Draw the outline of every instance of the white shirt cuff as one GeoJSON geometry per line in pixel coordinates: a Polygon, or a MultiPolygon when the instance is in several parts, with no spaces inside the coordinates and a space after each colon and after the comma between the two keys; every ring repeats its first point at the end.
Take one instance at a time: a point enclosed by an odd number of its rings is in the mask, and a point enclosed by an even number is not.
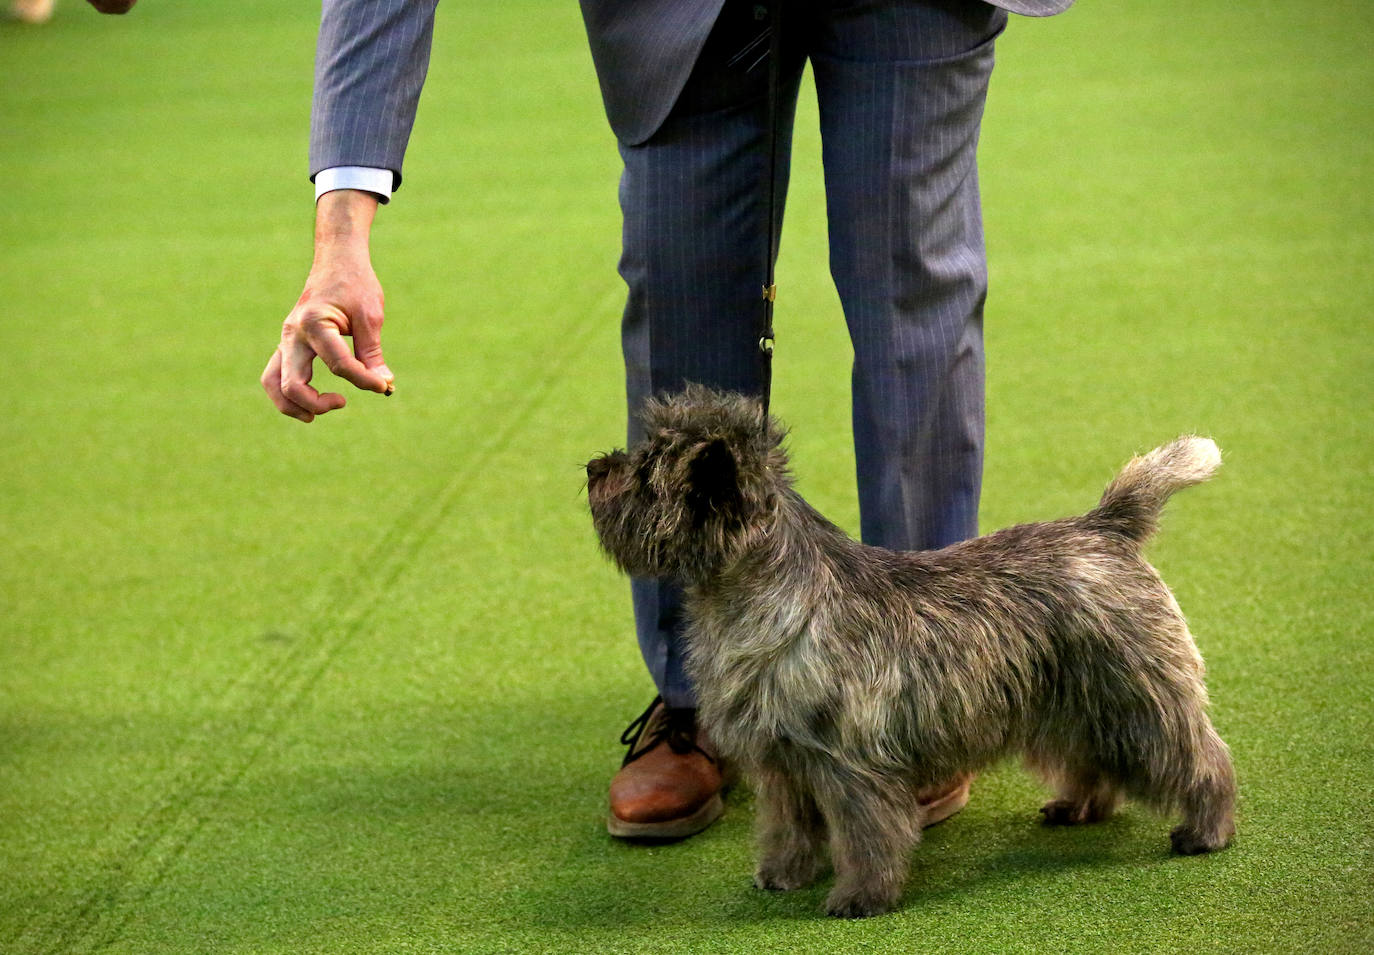
{"type": "Polygon", "coordinates": [[[393,175],[391,170],[360,166],[337,166],[321,170],[315,177],[316,202],[326,192],[342,189],[351,189],[369,192],[378,196],[381,203],[389,202],[392,191],[393,175]]]}

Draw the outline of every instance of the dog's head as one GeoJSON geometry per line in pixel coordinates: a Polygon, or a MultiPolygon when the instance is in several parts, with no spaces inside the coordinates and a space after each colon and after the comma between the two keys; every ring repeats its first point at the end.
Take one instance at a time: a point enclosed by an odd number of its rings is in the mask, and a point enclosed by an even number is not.
{"type": "Polygon", "coordinates": [[[765,416],[758,400],[690,384],[684,392],[648,400],[641,415],[645,437],[630,449],[594,458],[587,466],[589,502],[596,531],[604,550],[625,572],[636,576],[672,579],[684,583],[701,582],[721,570],[753,535],[765,532],[789,481],[780,432],[773,424],[765,431],[765,416]]]}

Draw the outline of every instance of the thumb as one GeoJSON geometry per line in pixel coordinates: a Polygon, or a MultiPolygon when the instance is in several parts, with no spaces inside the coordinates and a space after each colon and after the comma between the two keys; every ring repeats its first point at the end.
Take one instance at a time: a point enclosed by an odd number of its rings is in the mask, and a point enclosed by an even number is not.
{"type": "Polygon", "coordinates": [[[362,322],[354,329],[353,338],[354,354],[367,370],[376,374],[384,381],[386,387],[379,389],[390,395],[395,377],[385,362],[380,339],[380,326],[369,322],[362,322]]]}

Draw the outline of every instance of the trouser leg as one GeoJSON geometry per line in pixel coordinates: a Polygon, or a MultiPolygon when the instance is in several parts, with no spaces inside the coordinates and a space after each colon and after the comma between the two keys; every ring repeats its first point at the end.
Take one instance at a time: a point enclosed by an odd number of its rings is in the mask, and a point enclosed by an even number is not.
{"type": "Polygon", "coordinates": [[[820,109],[832,268],[853,343],[853,421],[863,539],[893,549],[935,548],[976,535],[982,464],[984,388],[982,318],[987,281],[976,164],[978,134],[993,57],[993,39],[1005,25],[1005,12],[967,0],[932,2],[855,2],[834,4],[811,53],[820,109]]]}
{"type": "MultiPolygon", "coordinates": [[[[622,328],[631,443],[639,436],[636,414],[646,396],[679,389],[688,381],[746,393],[760,394],[764,382],[758,351],[762,286],[767,255],[767,20],[755,20],[753,3],[728,2],[680,99],[662,128],[644,144],[620,146],[625,166],[620,189],[624,228],[620,273],[629,287],[622,328]]],[[[637,633],[645,662],[669,706],[694,706],[695,695],[683,669],[683,649],[679,635],[681,597],[676,588],[656,581],[633,580],[632,591],[637,633]]],[[[792,121],[801,69],[800,52],[791,52],[781,81],[778,195],[773,228],[780,229],[792,121]]]]}

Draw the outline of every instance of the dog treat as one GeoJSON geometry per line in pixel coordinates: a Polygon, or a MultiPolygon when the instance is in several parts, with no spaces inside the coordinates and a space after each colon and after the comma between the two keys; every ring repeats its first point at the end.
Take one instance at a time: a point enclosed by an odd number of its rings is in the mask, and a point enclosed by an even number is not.
{"type": "Polygon", "coordinates": [[[862,918],[896,906],[922,829],[919,792],[1018,753],[1053,784],[1057,796],[1040,809],[1048,825],[1105,820],[1127,796],[1183,819],[1170,835],[1175,852],[1193,854],[1224,848],[1232,840],[1235,782],[1229,751],[1207,717],[1203,664],[1175,598],[1140,552],[1170,494],[1205,480],[1220,466],[1220,452],[1207,438],[1183,437],[1127,464],[1087,515],[1022,525],[931,552],[897,552],[857,543],[806,503],[793,489],[779,424],[767,426],[758,401],[690,385],[687,391],[646,404],[643,442],[587,464],[590,511],[603,549],[627,574],[675,580],[685,588],[687,666],[697,688],[700,720],[724,757],[735,762],[757,787],[761,852],[754,884],[782,891],[808,885],[822,873],[827,842],[836,880],[825,905],[831,915],[862,918]]]}

